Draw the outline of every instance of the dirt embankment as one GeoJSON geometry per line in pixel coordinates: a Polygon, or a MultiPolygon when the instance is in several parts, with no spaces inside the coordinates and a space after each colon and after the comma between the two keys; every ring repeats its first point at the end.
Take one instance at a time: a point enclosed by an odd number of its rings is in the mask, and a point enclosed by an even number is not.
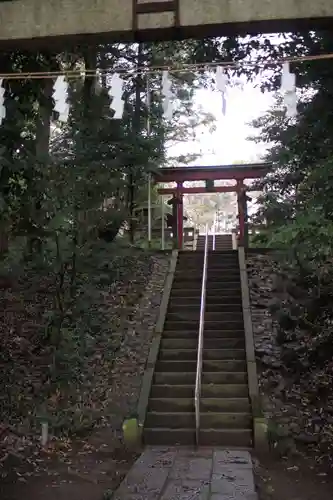
{"type": "Polygon", "coordinates": [[[255,459],[260,500],[280,500],[285,497],[291,500],[314,500],[318,498],[325,500],[332,497],[333,478],[332,467],[333,432],[333,393],[332,372],[326,368],[302,367],[303,357],[298,355],[300,343],[306,343],[307,333],[296,331],[292,338],[286,337],[275,313],[286,298],[286,289],[282,282],[274,258],[267,255],[251,255],[248,259],[248,269],[255,348],[260,388],[264,413],[269,422],[269,433],[272,449],[271,456],[255,459]]]}
{"type": "Polygon", "coordinates": [[[1,385],[2,403],[0,486],[0,500],[39,500],[65,498],[73,500],[100,500],[109,496],[123,478],[136,456],[125,449],[122,442],[121,429],[123,420],[136,410],[142,378],[158,313],[170,256],[134,251],[128,255],[112,259],[107,251],[99,256],[98,266],[93,262],[90,269],[85,268],[84,290],[77,304],[77,318],[78,332],[84,336],[85,342],[77,341],[75,348],[60,352],[69,359],[63,361],[61,374],[68,379],[56,383],[45,378],[49,390],[43,393],[41,382],[52,361],[49,350],[37,339],[42,330],[41,322],[45,320],[44,314],[50,305],[49,277],[21,276],[13,288],[8,288],[0,293],[1,306],[6,308],[6,317],[0,321],[2,355],[0,359],[1,372],[7,374],[1,385]],[[42,408],[47,413],[51,438],[47,447],[42,450],[39,443],[41,423],[37,412],[42,408]],[[43,406],[41,394],[48,397],[43,406]],[[76,365],[75,355],[81,358],[76,365]]]}

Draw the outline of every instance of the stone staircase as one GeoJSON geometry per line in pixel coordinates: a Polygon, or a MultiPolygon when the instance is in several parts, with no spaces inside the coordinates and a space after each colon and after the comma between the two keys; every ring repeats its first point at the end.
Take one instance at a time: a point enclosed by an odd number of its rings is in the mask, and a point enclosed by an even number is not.
{"type": "MultiPolygon", "coordinates": [[[[232,249],[232,235],[230,234],[218,234],[216,235],[215,236],[215,251],[233,250],[232,249]]],[[[205,235],[199,235],[198,237],[196,249],[198,251],[204,251],[205,245],[205,235]]],[[[208,238],[208,248],[209,250],[213,250],[213,235],[209,235],[208,238]]]]}
{"type": "MultiPolygon", "coordinates": [[[[206,308],[205,315],[201,408],[200,445],[233,446],[247,448],[252,446],[252,418],[248,392],[240,276],[237,251],[227,250],[208,253],[206,308]]],[[[194,397],[203,264],[204,253],[199,251],[179,253],[168,309],[157,362],[155,368],[144,428],[144,443],[150,445],[195,445],[195,418],[194,397]]],[[[225,244],[227,235],[222,235],[225,244]]]]}

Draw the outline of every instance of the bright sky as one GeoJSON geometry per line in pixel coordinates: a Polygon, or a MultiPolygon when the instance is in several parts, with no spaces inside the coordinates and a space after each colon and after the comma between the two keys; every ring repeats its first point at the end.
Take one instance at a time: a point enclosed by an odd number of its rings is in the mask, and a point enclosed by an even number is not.
{"type": "Polygon", "coordinates": [[[216,118],[216,131],[211,133],[207,130],[203,131],[195,142],[178,144],[169,152],[173,155],[184,154],[189,152],[194,153],[202,151],[203,155],[193,164],[208,165],[228,164],[241,161],[251,162],[258,161],[265,150],[265,145],[246,140],[249,136],[254,135],[256,131],[248,124],[254,119],[265,113],[273,104],[273,96],[269,93],[263,93],[254,84],[244,83],[243,88],[237,87],[228,87],[227,97],[226,116],[222,115],[222,99],[219,92],[207,89],[197,91],[197,102],[204,110],[213,114],[216,118]]]}

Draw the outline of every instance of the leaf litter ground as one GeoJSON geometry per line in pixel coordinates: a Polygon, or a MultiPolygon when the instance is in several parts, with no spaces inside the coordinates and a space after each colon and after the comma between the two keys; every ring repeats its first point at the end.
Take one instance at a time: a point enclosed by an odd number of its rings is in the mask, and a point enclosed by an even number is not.
{"type": "Polygon", "coordinates": [[[159,307],[169,260],[167,256],[156,256],[135,250],[133,255],[117,261],[117,279],[111,283],[104,271],[93,269],[93,275],[86,286],[88,294],[95,299],[90,301],[89,311],[83,311],[93,324],[89,331],[94,331],[94,340],[84,354],[84,361],[80,366],[80,375],[67,387],[63,385],[48,399],[48,412],[57,417],[52,421],[55,435],[44,450],[39,445],[40,429],[29,409],[39,403],[39,393],[44,367],[50,363],[47,350],[40,348],[38,340],[43,314],[50,303],[48,277],[30,276],[30,282],[26,276],[18,281],[15,286],[5,290],[1,297],[2,306],[7,313],[1,325],[7,356],[1,356],[1,373],[7,373],[7,381],[11,382],[10,397],[3,397],[3,416],[0,431],[0,471],[1,475],[0,500],[43,499],[99,500],[107,497],[117,487],[137,457],[137,453],[126,449],[122,441],[121,428],[123,420],[135,411],[146,361],[159,307]],[[21,402],[14,405],[10,402],[16,394],[21,402]],[[24,406],[25,410],[20,410],[20,405],[24,406]]]}

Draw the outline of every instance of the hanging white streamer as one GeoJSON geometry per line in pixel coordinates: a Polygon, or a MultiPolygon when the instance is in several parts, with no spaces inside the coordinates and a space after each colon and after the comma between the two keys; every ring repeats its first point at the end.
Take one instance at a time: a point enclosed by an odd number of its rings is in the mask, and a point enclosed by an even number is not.
{"type": "Polygon", "coordinates": [[[281,84],[281,90],[284,92],[291,92],[295,90],[296,86],[296,78],[295,74],[291,73],[290,72],[290,67],[289,62],[285,62],[283,65],[282,69],[281,84]]]}
{"type": "Polygon", "coordinates": [[[293,92],[287,92],[284,97],[284,101],[286,108],[286,116],[289,118],[295,118],[297,115],[297,96],[295,91],[293,92]]]}
{"type": "Polygon", "coordinates": [[[94,84],[94,90],[96,95],[100,95],[101,91],[102,91],[101,78],[101,74],[100,70],[96,70],[96,72],[94,84]]]}
{"type": "Polygon", "coordinates": [[[224,116],[226,113],[226,94],[227,84],[229,80],[227,73],[225,73],[224,68],[220,66],[219,65],[216,69],[216,74],[215,72],[216,80],[216,86],[219,92],[221,92],[222,98],[222,112],[224,116]]]}
{"type": "Polygon", "coordinates": [[[67,101],[68,97],[68,85],[66,81],[64,76],[58,76],[53,87],[54,92],[53,93],[53,98],[55,102],[54,110],[59,113],[59,121],[63,122],[67,122],[69,115],[69,105],[67,101]]]}
{"type": "Polygon", "coordinates": [[[225,93],[222,93],[222,113],[224,117],[226,114],[226,104],[227,104],[226,100],[225,93]]]}
{"type": "Polygon", "coordinates": [[[290,72],[290,67],[289,62],[285,62],[282,67],[281,84],[280,90],[284,95],[284,104],[286,108],[286,116],[289,118],[293,118],[297,116],[297,105],[296,82],[296,75],[290,72]]]}
{"type": "Polygon", "coordinates": [[[122,98],[123,92],[124,80],[120,77],[118,73],[113,73],[111,80],[111,86],[108,91],[108,95],[112,100],[110,105],[110,109],[114,110],[113,119],[120,119],[123,117],[124,107],[124,101],[122,98]]]}
{"type": "Polygon", "coordinates": [[[6,108],[4,102],[5,98],[4,100],[5,89],[3,86],[3,79],[0,79],[0,125],[1,125],[6,116],[6,108]]]}
{"type": "Polygon", "coordinates": [[[216,85],[218,90],[223,93],[227,91],[226,90],[227,84],[229,80],[228,76],[225,72],[223,67],[219,66],[216,69],[216,85]]]}
{"type": "Polygon", "coordinates": [[[163,71],[162,74],[162,84],[163,106],[163,117],[167,120],[171,120],[173,116],[173,104],[172,100],[173,94],[171,89],[172,83],[172,82],[169,76],[169,72],[167,71],[163,71]]]}

